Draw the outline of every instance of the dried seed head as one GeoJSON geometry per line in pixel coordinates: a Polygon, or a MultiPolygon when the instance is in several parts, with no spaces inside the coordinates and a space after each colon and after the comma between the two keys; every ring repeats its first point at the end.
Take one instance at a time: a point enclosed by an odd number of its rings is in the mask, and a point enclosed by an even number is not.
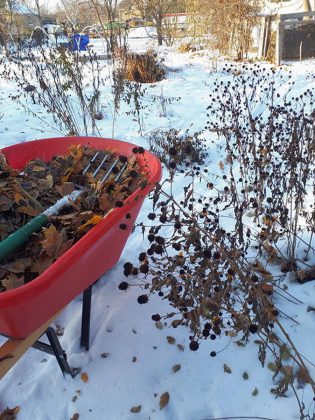
{"type": "Polygon", "coordinates": [[[147,303],[149,299],[147,295],[141,295],[137,298],[137,302],[140,304],[144,304],[147,303]]]}
{"type": "Polygon", "coordinates": [[[120,291],[121,290],[127,290],[129,286],[130,285],[126,282],[121,282],[118,287],[120,291]]]}

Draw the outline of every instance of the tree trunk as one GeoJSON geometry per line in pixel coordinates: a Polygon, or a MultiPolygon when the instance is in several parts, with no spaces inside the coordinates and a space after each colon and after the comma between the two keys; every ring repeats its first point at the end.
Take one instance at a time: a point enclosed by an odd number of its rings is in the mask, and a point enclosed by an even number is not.
{"type": "Polygon", "coordinates": [[[156,20],[156,24],[157,36],[158,44],[159,46],[162,45],[163,41],[162,32],[162,18],[160,15],[156,20]]]}
{"type": "Polygon", "coordinates": [[[312,11],[309,0],[303,0],[303,10],[306,12],[312,11]]]}

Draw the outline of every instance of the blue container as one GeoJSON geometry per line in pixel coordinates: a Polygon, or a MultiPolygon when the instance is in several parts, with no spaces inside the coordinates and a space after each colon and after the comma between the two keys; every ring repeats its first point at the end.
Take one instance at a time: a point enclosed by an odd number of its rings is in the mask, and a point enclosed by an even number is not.
{"type": "Polygon", "coordinates": [[[69,45],[70,50],[75,51],[85,51],[87,50],[87,46],[89,42],[89,35],[85,34],[79,34],[77,33],[73,35],[72,34],[71,39],[69,45]]]}

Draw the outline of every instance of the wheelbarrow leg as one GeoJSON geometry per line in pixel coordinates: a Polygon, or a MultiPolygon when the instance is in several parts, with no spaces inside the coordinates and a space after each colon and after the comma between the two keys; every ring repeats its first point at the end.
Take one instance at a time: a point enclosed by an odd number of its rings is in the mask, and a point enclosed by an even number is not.
{"type": "Polygon", "coordinates": [[[72,369],[69,365],[67,359],[66,353],[62,348],[56,333],[52,327],[48,327],[45,332],[49,342],[49,345],[39,340],[36,341],[31,347],[49,354],[55,356],[62,372],[64,374],[66,373],[71,375],[73,377],[77,374],[76,369],[72,369]]]}
{"type": "Polygon", "coordinates": [[[90,330],[91,307],[92,291],[92,286],[94,285],[90,285],[87,289],[84,290],[83,295],[82,311],[81,330],[81,335],[80,344],[82,348],[83,346],[87,352],[89,350],[90,330]]]}
{"type": "Polygon", "coordinates": [[[65,352],[62,348],[56,333],[54,329],[50,327],[46,330],[46,334],[49,341],[51,347],[59,365],[63,373],[67,373],[74,377],[76,373],[76,371],[72,369],[69,365],[67,360],[67,356],[65,352]]]}

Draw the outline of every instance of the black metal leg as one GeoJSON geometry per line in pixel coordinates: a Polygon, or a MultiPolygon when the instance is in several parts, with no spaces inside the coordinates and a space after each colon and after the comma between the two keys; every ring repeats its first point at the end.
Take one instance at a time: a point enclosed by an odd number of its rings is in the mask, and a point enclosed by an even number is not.
{"type": "Polygon", "coordinates": [[[90,285],[83,293],[82,313],[81,328],[81,337],[80,341],[81,347],[84,347],[87,351],[89,350],[90,330],[91,307],[92,291],[92,286],[94,285],[90,285]]]}
{"type": "MultiPolygon", "coordinates": [[[[55,356],[62,372],[70,374],[73,377],[80,372],[80,368],[71,368],[67,360],[67,356],[65,352],[62,348],[57,335],[55,331],[51,326],[45,331],[50,344],[44,343],[38,340],[32,346],[32,347],[47,353],[55,356]]],[[[81,337],[80,341],[81,347],[84,347],[87,351],[89,350],[90,330],[91,307],[92,295],[92,284],[83,292],[81,331],[81,337]]]]}
{"type": "Polygon", "coordinates": [[[51,347],[61,369],[63,373],[67,373],[74,377],[75,373],[68,363],[66,354],[64,350],[62,348],[60,344],[59,340],[55,331],[52,327],[50,327],[46,330],[46,334],[49,341],[51,347]]]}

